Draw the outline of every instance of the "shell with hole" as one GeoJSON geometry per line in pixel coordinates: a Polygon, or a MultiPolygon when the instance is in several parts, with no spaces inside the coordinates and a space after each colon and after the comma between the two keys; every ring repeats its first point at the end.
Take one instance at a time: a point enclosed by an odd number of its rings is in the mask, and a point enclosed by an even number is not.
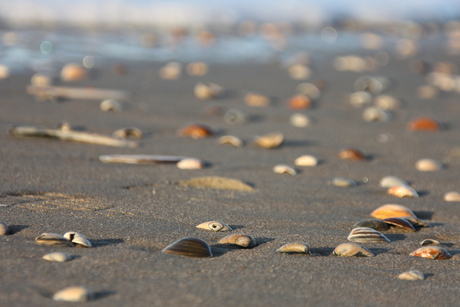
{"type": "Polygon", "coordinates": [[[276,148],[280,146],[281,146],[284,141],[284,136],[282,133],[276,132],[275,133],[271,133],[266,135],[254,137],[254,140],[257,145],[264,148],[270,148],[268,149],[276,148]]]}
{"type": "Polygon", "coordinates": [[[53,300],[57,301],[78,302],[86,302],[92,299],[92,293],[87,289],[81,286],[71,286],[73,287],[68,287],[57,292],[53,295],[53,300]]]}
{"type": "Polygon", "coordinates": [[[425,278],[424,274],[417,270],[412,270],[410,271],[404,272],[398,275],[398,279],[407,280],[424,280],[425,278]]]}
{"type": "Polygon", "coordinates": [[[335,256],[344,257],[371,257],[375,256],[372,252],[365,248],[357,244],[353,243],[345,243],[341,244],[335,248],[332,254],[335,256]]]}
{"type": "Polygon", "coordinates": [[[359,227],[352,230],[347,238],[347,240],[351,242],[362,243],[390,243],[391,241],[384,235],[378,231],[374,229],[366,227],[359,227]]]}
{"type": "Polygon", "coordinates": [[[279,164],[275,166],[274,165],[273,172],[280,174],[282,174],[286,173],[291,175],[294,176],[297,174],[296,170],[289,166],[284,164],[279,164]]]}
{"type": "Polygon", "coordinates": [[[212,257],[212,252],[210,246],[204,241],[198,238],[190,237],[186,237],[175,242],[163,249],[162,252],[168,254],[172,254],[184,256],[189,257],[196,257],[201,258],[208,257],[212,257]]]}
{"type": "Polygon", "coordinates": [[[295,242],[293,243],[289,243],[282,246],[275,251],[281,253],[296,254],[310,254],[310,249],[308,244],[299,242],[295,242]]]}
{"type": "Polygon", "coordinates": [[[65,238],[69,240],[71,244],[77,247],[89,248],[93,247],[92,246],[89,240],[82,235],[80,233],[71,231],[72,232],[66,232],[64,235],[65,238]]]}
{"type": "Polygon", "coordinates": [[[195,169],[201,169],[204,167],[204,163],[202,160],[195,158],[186,158],[176,163],[177,168],[182,169],[190,169],[188,170],[195,169]]]}
{"type": "Polygon", "coordinates": [[[38,236],[35,240],[35,244],[39,245],[54,246],[71,246],[70,241],[66,238],[60,235],[53,233],[43,233],[42,235],[38,236]]]}
{"type": "Polygon", "coordinates": [[[221,232],[232,231],[233,229],[228,225],[218,221],[207,221],[209,222],[202,223],[196,226],[198,228],[208,230],[215,232],[221,232]]]}
{"type": "Polygon", "coordinates": [[[393,186],[395,187],[390,187],[387,191],[388,194],[401,198],[406,197],[412,197],[416,198],[419,197],[418,193],[412,188],[408,186],[393,186]]]}
{"type": "Polygon", "coordinates": [[[230,235],[223,238],[218,242],[221,244],[228,244],[233,245],[244,248],[252,248],[258,245],[257,244],[256,240],[251,236],[246,234],[233,234],[235,235],[230,235]]]}
{"type": "Polygon", "coordinates": [[[42,259],[49,261],[58,262],[65,262],[71,260],[71,256],[66,253],[58,252],[54,252],[56,253],[50,253],[43,256],[42,259]]]}
{"type": "Polygon", "coordinates": [[[426,246],[418,249],[411,253],[410,256],[420,257],[435,260],[444,260],[452,258],[452,257],[449,252],[442,248],[437,246],[426,246]]]}

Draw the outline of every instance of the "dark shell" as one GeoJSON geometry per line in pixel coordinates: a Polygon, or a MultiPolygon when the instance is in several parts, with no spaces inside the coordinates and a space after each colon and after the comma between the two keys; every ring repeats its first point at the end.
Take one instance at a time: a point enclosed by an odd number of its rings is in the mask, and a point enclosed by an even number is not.
{"type": "Polygon", "coordinates": [[[391,218],[387,218],[383,220],[386,223],[392,226],[405,229],[406,230],[413,232],[416,232],[416,230],[411,223],[407,220],[403,218],[400,218],[395,217],[391,218]]]}
{"type": "Polygon", "coordinates": [[[356,223],[353,227],[353,228],[364,227],[366,227],[374,229],[378,231],[385,231],[389,229],[389,228],[388,224],[381,220],[377,219],[367,219],[356,223]]]}
{"type": "Polygon", "coordinates": [[[69,240],[57,234],[51,233],[44,233],[35,239],[35,243],[38,245],[55,246],[69,246],[71,245],[69,240]]]}
{"type": "Polygon", "coordinates": [[[391,242],[388,238],[378,231],[367,227],[359,227],[352,230],[347,239],[352,242],[359,243],[389,243],[391,242]]]}
{"type": "Polygon", "coordinates": [[[408,221],[415,227],[431,227],[431,225],[420,219],[416,217],[410,216],[405,217],[403,218],[408,221]]]}
{"type": "Polygon", "coordinates": [[[186,237],[175,242],[168,246],[162,250],[163,253],[180,255],[190,257],[212,257],[211,249],[207,243],[202,240],[198,238],[190,237],[186,237]]]}
{"type": "Polygon", "coordinates": [[[344,149],[339,152],[339,156],[341,159],[350,160],[366,160],[367,158],[365,154],[359,150],[357,149],[351,148],[347,148],[349,149],[344,149]]]}
{"type": "Polygon", "coordinates": [[[426,246],[424,245],[440,245],[440,244],[437,240],[431,239],[426,239],[424,240],[419,244],[426,246]]]}

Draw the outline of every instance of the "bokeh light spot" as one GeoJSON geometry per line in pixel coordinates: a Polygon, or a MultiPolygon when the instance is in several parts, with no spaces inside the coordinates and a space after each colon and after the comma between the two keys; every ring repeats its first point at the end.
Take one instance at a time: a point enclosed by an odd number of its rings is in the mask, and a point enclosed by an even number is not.
{"type": "Polygon", "coordinates": [[[47,41],[43,41],[40,46],[40,49],[43,54],[47,54],[51,53],[51,52],[53,48],[53,46],[51,42],[47,41]]]}
{"type": "Polygon", "coordinates": [[[325,42],[332,43],[336,41],[338,34],[337,36],[337,32],[335,28],[330,26],[326,26],[328,27],[323,28],[321,32],[321,37],[325,42]]]}
{"type": "Polygon", "coordinates": [[[88,69],[93,67],[95,63],[95,59],[91,56],[85,56],[83,59],[83,66],[88,69]]]}

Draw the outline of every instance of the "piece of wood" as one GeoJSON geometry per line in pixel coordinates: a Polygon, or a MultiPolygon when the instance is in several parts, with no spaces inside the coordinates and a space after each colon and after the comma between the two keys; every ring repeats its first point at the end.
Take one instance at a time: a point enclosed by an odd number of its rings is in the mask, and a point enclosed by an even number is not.
{"type": "Polygon", "coordinates": [[[69,99],[92,100],[103,100],[107,99],[122,100],[127,100],[129,97],[129,93],[125,91],[115,90],[111,89],[89,88],[82,88],[64,87],[50,86],[46,87],[31,85],[27,85],[27,93],[34,96],[40,100],[55,100],[61,98],[69,99]]]}

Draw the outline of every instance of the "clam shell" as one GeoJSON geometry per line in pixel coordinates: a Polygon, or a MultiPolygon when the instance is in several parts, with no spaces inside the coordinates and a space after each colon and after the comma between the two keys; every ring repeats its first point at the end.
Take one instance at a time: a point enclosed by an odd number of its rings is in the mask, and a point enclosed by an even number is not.
{"type": "Polygon", "coordinates": [[[331,183],[335,186],[342,187],[352,187],[356,186],[356,184],[353,180],[346,178],[341,177],[337,177],[333,179],[331,183]]]}
{"type": "Polygon", "coordinates": [[[214,135],[214,133],[211,128],[204,125],[198,124],[190,124],[178,130],[178,135],[183,136],[188,136],[194,139],[204,138],[209,137],[214,135]]]}
{"type": "Polygon", "coordinates": [[[162,67],[159,72],[160,76],[160,78],[167,80],[176,80],[181,77],[182,71],[182,66],[180,63],[176,62],[169,62],[169,63],[162,67]]]}
{"type": "Polygon", "coordinates": [[[364,160],[366,159],[366,155],[364,153],[357,149],[351,148],[347,148],[349,149],[344,149],[339,152],[339,156],[341,159],[348,160],[364,160]]]}
{"type": "Polygon", "coordinates": [[[374,104],[379,108],[385,110],[395,110],[399,108],[400,104],[398,100],[398,99],[388,95],[380,95],[374,98],[374,104]]]}
{"type": "Polygon", "coordinates": [[[393,186],[395,187],[390,187],[387,192],[388,194],[393,195],[400,198],[407,197],[419,197],[418,193],[415,190],[408,186],[393,186]]]}
{"type": "Polygon", "coordinates": [[[289,243],[282,246],[276,250],[276,252],[285,253],[301,253],[310,254],[310,249],[308,244],[299,242],[294,242],[296,243],[289,243]]]}
{"type": "Polygon", "coordinates": [[[415,214],[409,209],[406,207],[401,205],[393,204],[387,204],[378,208],[371,213],[371,216],[378,219],[383,219],[393,217],[412,217],[416,218],[415,214]]]}
{"type": "Polygon", "coordinates": [[[7,224],[3,222],[0,222],[0,235],[4,235],[8,234],[8,229],[9,231],[8,227],[9,228],[7,224]]]}
{"type": "Polygon", "coordinates": [[[424,240],[419,244],[424,246],[427,245],[440,245],[440,244],[437,240],[431,239],[426,239],[424,240]]]}
{"type": "Polygon", "coordinates": [[[370,108],[366,108],[363,112],[363,119],[367,122],[372,122],[376,121],[383,122],[389,122],[392,118],[391,114],[387,111],[376,107],[368,107],[370,108]]]}
{"type": "Polygon", "coordinates": [[[262,136],[256,136],[254,139],[255,143],[261,147],[266,148],[275,148],[280,147],[284,140],[284,135],[278,132],[274,132],[276,133],[272,133],[262,136]]]}
{"type": "Polygon", "coordinates": [[[187,158],[178,162],[176,165],[179,169],[202,169],[204,166],[204,162],[199,159],[193,158],[187,158]]]}
{"type": "Polygon", "coordinates": [[[204,100],[213,99],[217,98],[221,96],[224,90],[221,86],[213,83],[198,83],[195,85],[194,92],[195,96],[199,99],[204,100]]]}
{"type": "Polygon", "coordinates": [[[91,295],[90,291],[83,287],[79,286],[71,286],[73,287],[68,287],[57,292],[53,295],[53,300],[57,301],[78,302],[85,302],[90,300],[91,299],[91,295]]]}
{"type": "Polygon", "coordinates": [[[413,270],[405,272],[404,272],[399,275],[398,274],[398,279],[407,280],[424,280],[425,278],[424,274],[417,270],[413,270]]]}
{"type": "Polygon", "coordinates": [[[128,128],[124,128],[117,130],[112,133],[112,136],[118,138],[127,138],[132,137],[138,139],[142,139],[143,137],[143,132],[139,129],[134,127],[130,127],[128,128]]]}
{"type": "Polygon", "coordinates": [[[57,234],[51,233],[43,233],[43,234],[39,236],[35,239],[35,243],[38,245],[55,246],[70,246],[70,241],[66,238],[57,234]]]}
{"type": "Polygon", "coordinates": [[[418,249],[411,253],[410,256],[414,256],[419,257],[431,259],[442,260],[450,259],[452,257],[449,253],[449,252],[442,248],[437,246],[426,246],[418,249]]]}
{"type": "Polygon", "coordinates": [[[409,122],[408,126],[408,130],[413,131],[437,131],[442,130],[442,126],[441,123],[434,119],[430,117],[419,117],[409,122]]]}
{"type": "Polygon", "coordinates": [[[71,260],[71,256],[66,253],[56,252],[54,253],[50,253],[43,256],[42,258],[45,260],[57,262],[65,262],[71,260]]]}
{"type": "Polygon", "coordinates": [[[245,248],[252,248],[256,246],[257,244],[256,240],[251,236],[246,234],[233,234],[235,235],[230,235],[223,238],[218,242],[222,244],[227,244],[234,245],[245,248]]]}
{"type": "Polygon", "coordinates": [[[221,222],[217,221],[210,221],[203,223],[196,226],[197,228],[214,231],[215,232],[221,232],[232,231],[232,228],[229,226],[221,222]]]}
{"type": "Polygon", "coordinates": [[[396,186],[407,186],[408,184],[407,182],[397,177],[393,176],[386,176],[381,179],[379,185],[384,188],[388,188],[396,186]]]}
{"type": "Polygon", "coordinates": [[[356,107],[360,107],[363,105],[371,103],[372,97],[370,93],[362,91],[358,91],[349,95],[349,102],[352,106],[356,107]]]}
{"type": "Polygon", "coordinates": [[[356,223],[353,227],[353,228],[364,227],[366,227],[374,229],[378,231],[385,231],[389,229],[389,225],[383,221],[378,219],[367,219],[356,223]]]}
{"type": "Polygon", "coordinates": [[[100,105],[101,110],[105,112],[109,111],[113,111],[118,112],[123,110],[123,105],[119,102],[113,99],[106,99],[102,101],[100,105]]]}
{"type": "Polygon", "coordinates": [[[460,202],[460,193],[455,191],[451,191],[453,192],[449,192],[444,195],[444,199],[445,201],[456,202],[460,202]]]}
{"type": "Polygon", "coordinates": [[[438,171],[442,169],[443,168],[442,164],[435,160],[431,159],[421,159],[417,161],[415,165],[415,168],[420,171],[438,171]]]}
{"type": "Polygon", "coordinates": [[[291,125],[295,126],[296,127],[306,127],[310,125],[311,123],[311,122],[310,118],[306,115],[299,113],[295,113],[291,115],[290,120],[291,125]]]}
{"type": "Polygon", "coordinates": [[[62,68],[61,73],[61,79],[64,81],[74,81],[81,80],[87,78],[88,74],[86,68],[79,64],[73,63],[68,63],[62,68]]]}
{"type": "Polygon", "coordinates": [[[64,238],[65,238],[71,242],[74,246],[87,248],[91,248],[92,246],[89,240],[82,235],[80,233],[71,231],[72,232],[67,232],[64,234],[64,238]]]}
{"type": "Polygon", "coordinates": [[[372,252],[365,248],[357,244],[351,243],[345,243],[341,244],[335,248],[332,254],[335,256],[344,257],[371,257],[375,256],[372,252]]]}
{"type": "Polygon", "coordinates": [[[228,144],[232,145],[236,147],[242,147],[243,145],[243,141],[237,137],[235,136],[230,135],[226,135],[221,137],[217,140],[219,144],[223,145],[224,144],[228,144]]]}
{"type": "Polygon", "coordinates": [[[296,170],[287,165],[283,164],[279,164],[275,166],[274,165],[273,172],[280,174],[282,174],[286,173],[294,176],[297,174],[296,170]]]}
{"type": "Polygon", "coordinates": [[[320,89],[316,85],[311,83],[306,82],[298,85],[296,89],[298,93],[303,94],[308,96],[312,99],[317,99],[320,97],[321,93],[320,89]]]}
{"type": "Polygon", "coordinates": [[[175,242],[163,249],[162,252],[168,254],[173,254],[190,257],[212,257],[211,249],[207,243],[202,240],[198,238],[190,237],[186,237],[175,242]]]}
{"type": "Polygon", "coordinates": [[[378,231],[374,229],[366,227],[359,227],[352,230],[347,238],[348,241],[359,243],[389,243],[391,242],[388,238],[378,231]]]}
{"type": "Polygon", "coordinates": [[[318,163],[318,159],[315,157],[311,155],[303,155],[295,159],[294,163],[298,166],[311,166],[309,167],[316,166],[318,163]]]}
{"type": "Polygon", "coordinates": [[[246,105],[254,107],[265,107],[270,105],[270,98],[266,96],[259,93],[253,92],[249,92],[251,93],[246,94],[244,98],[246,105]]]}
{"type": "Polygon", "coordinates": [[[397,228],[402,228],[411,232],[416,232],[416,230],[410,222],[403,218],[393,217],[391,218],[389,218],[383,219],[384,222],[392,226],[399,227],[397,228]]]}
{"type": "Polygon", "coordinates": [[[311,103],[311,98],[305,95],[296,95],[292,97],[287,101],[288,108],[292,109],[293,110],[303,109],[307,109],[311,107],[312,101],[311,103]]]}
{"type": "Polygon", "coordinates": [[[431,227],[431,225],[424,221],[416,217],[412,216],[405,216],[404,219],[408,221],[415,227],[431,227]]]}

